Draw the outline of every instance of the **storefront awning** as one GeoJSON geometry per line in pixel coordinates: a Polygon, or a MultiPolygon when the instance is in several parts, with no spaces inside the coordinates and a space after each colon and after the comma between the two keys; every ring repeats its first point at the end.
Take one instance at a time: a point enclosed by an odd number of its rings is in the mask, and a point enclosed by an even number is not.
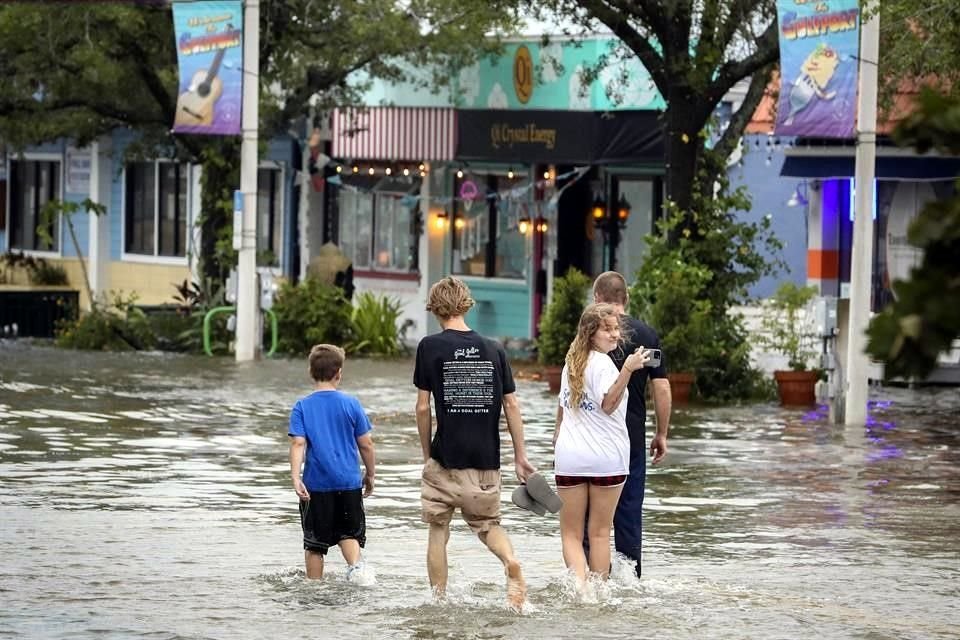
{"type": "Polygon", "coordinates": [[[332,132],[332,156],[336,158],[360,160],[407,161],[411,162],[430,161],[449,161],[454,158],[455,128],[454,110],[450,108],[422,107],[368,107],[339,109],[334,112],[332,132]]]}
{"type": "MultiPolygon", "coordinates": [[[[927,156],[878,156],[876,160],[876,178],[882,180],[923,181],[937,181],[953,179],[960,175],[960,158],[927,156]]],[[[855,173],[855,158],[851,155],[812,155],[787,156],[780,172],[782,176],[823,179],[836,178],[853,178],[855,173]]]]}
{"type": "Polygon", "coordinates": [[[643,163],[663,163],[663,137],[658,112],[649,110],[596,112],[592,111],[524,110],[457,110],[456,160],[469,161],[496,161],[508,163],[581,164],[643,163]]]}

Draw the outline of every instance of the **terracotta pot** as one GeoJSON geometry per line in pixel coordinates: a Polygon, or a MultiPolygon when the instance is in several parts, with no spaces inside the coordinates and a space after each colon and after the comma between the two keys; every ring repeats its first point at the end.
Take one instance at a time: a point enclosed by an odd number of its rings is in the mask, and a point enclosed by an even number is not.
{"type": "Polygon", "coordinates": [[[778,386],[778,390],[781,406],[788,406],[804,407],[816,405],[815,393],[815,387],[820,375],[815,371],[775,371],[774,376],[778,386]]]}
{"type": "Polygon", "coordinates": [[[549,391],[552,393],[559,393],[561,384],[562,366],[554,365],[546,365],[543,369],[543,379],[547,380],[549,391]]]}
{"type": "Polygon", "coordinates": [[[670,383],[672,399],[673,405],[686,405],[689,401],[691,387],[695,378],[695,374],[688,372],[671,372],[666,375],[670,383]]]}

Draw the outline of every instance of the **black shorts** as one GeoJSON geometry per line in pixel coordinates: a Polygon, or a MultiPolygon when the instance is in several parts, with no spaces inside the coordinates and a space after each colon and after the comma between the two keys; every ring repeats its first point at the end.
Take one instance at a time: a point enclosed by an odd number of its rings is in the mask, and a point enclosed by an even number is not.
{"type": "Polygon", "coordinates": [[[303,532],[303,541],[304,549],[325,555],[329,547],[337,545],[341,541],[347,539],[356,539],[361,548],[365,546],[365,518],[362,499],[362,492],[360,488],[352,490],[336,491],[310,491],[310,501],[300,500],[300,513],[303,532]]]}

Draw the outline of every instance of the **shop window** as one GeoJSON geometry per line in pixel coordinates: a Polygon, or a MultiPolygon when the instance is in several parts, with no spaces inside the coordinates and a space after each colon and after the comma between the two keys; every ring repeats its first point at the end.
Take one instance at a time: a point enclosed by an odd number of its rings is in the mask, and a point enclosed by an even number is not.
{"type": "Polygon", "coordinates": [[[527,260],[525,235],[519,231],[519,220],[524,217],[530,218],[530,203],[524,200],[488,197],[515,186],[506,175],[472,173],[456,181],[456,193],[461,194],[456,202],[452,228],[454,248],[452,270],[454,274],[521,279],[525,277],[527,260]],[[464,199],[464,193],[480,194],[472,199],[464,199]]]}
{"type": "Polygon", "coordinates": [[[262,266],[279,267],[282,249],[282,238],[283,210],[281,172],[278,168],[260,168],[258,172],[257,223],[257,263],[262,266]]]}
{"type": "Polygon", "coordinates": [[[129,163],[126,167],[125,180],[124,251],[128,254],[162,257],[182,257],[186,255],[186,233],[188,177],[187,165],[178,163],[161,161],[129,163]]]}
{"type": "Polygon", "coordinates": [[[10,193],[10,235],[8,244],[11,249],[59,252],[59,216],[45,221],[41,212],[48,202],[60,198],[61,174],[60,161],[35,161],[10,161],[9,189],[10,193]]]}
{"type": "Polygon", "coordinates": [[[338,195],[339,245],[344,254],[352,261],[354,269],[406,273],[416,271],[419,238],[416,221],[417,207],[411,197],[419,188],[419,182],[406,183],[384,179],[376,182],[363,182],[340,189],[338,195]]]}

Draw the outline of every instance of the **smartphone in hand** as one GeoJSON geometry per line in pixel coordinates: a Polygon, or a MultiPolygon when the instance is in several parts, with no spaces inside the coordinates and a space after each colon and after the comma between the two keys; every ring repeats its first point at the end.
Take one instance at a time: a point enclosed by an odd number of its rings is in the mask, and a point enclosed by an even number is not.
{"type": "Polygon", "coordinates": [[[660,349],[647,349],[646,352],[649,357],[648,361],[643,366],[651,368],[659,367],[661,363],[662,353],[660,349]]]}

